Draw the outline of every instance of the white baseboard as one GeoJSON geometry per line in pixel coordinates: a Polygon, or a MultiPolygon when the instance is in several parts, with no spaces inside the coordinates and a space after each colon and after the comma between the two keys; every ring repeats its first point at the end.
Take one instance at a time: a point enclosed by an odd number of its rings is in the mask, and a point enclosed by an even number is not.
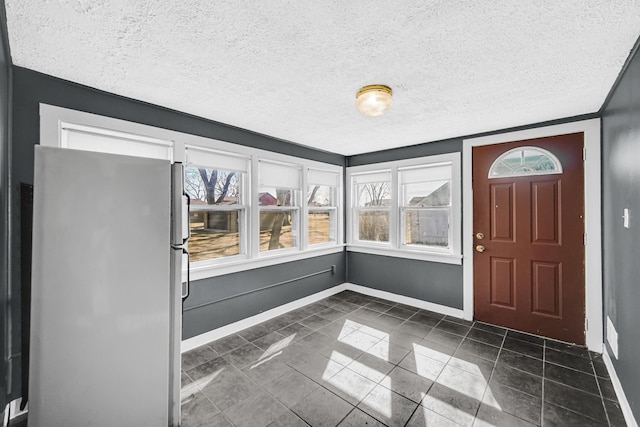
{"type": "Polygon", "coordinates": [[[459,318],[463,318],[463,310],[437,304],[413,298],[400,295],[385,291],[378,290],[351,283],[345,283],[346,290],[350,290],[367,295],[385,299],[395,302],[404,304],[442,314],[459,318]]]}
{"type": "Polygon", "coordinates": [[[607,350],[606,345],[603,345],[603,360],[606,366],[619,402],[626,422],[629,427],[638,427],[637,423],[625,394],[610,357],[607,350]]]}
{"type": "Polygon", "coordinates": [[[374,289],[350,283],[344,283],[342,284],[320,292],[261,313],[182,341],[181,346],[181,353],[185,352],[206,344],[281,315],[293,310],[323,299],[345,290],[351,290],[359,293],[384,299],[459,318],[463,318],[463,310],[456,309],[441,305],[384,291],[374,289]]]}
{"type": "Polygon", "coordinates": [[[213,330],[182,341],[181,346],[181,352],[183,353],[213,341],[238,332],[242,330],[284,314],[295,309],[299,308],[343,291],[346,289],[345,284],[341,284],[334,287],[306,297],[291,302],[275,308],[213,330]]]}

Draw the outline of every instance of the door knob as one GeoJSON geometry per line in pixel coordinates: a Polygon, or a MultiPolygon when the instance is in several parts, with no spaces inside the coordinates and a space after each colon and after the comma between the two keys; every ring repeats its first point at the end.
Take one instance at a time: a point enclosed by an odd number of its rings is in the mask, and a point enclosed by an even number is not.
{"type": "Polygon", "coordinates": [[[476,249],[477,252],[481,253],[485,251],[485,247],[482,245],[477,245],[475,249],[476,249]]]}
{"type": "Polygon", "coordinates": [[[481,240],[484,238],[484,234],[482,232],[478,232],[476,235],[476,239],[481,240]]]}

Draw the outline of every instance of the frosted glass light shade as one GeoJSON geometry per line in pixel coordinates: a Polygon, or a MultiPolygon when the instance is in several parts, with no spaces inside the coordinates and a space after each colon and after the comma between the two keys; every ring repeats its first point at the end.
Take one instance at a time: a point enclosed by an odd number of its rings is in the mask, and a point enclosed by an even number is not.
{"type": "Polygon", "coordinates": [[[373,117],[380,116],[389,110],[393,102],[392,93],[392,89],[387,86],[381,85],[370,85],[364,87],[359,90],[356,96],[356,107],[361,114],[373,117]]]}

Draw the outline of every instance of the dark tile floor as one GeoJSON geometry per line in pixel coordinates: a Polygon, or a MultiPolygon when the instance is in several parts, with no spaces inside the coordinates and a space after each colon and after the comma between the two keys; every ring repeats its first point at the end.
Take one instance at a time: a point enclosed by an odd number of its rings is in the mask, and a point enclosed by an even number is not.
{"type": "Polygon", "coordinates": [[[625,422],[601,356],[585,349],[476,322],[470,322],[352,292],[346,291],[193,350],[183,355],[182,390],[182,426],[411,426],[624,426],[625,422]]]}

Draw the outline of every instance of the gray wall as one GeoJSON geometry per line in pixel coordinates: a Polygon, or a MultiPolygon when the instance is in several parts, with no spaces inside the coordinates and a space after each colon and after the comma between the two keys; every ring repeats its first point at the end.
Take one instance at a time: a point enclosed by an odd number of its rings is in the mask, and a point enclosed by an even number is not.
{"type": "Polygon", "coordinates": [[[343,283],[345,282],[345,257],[343,252],[281,264],[273,267],[256,269],[198,281],[191,285],[191,296],[185,302],[183,310],[183,338],[188,338],[265,311],[343,283]],[[332,265],[336,265],[336,273],[327,272],[332,265]],[[300,280],[295,279],[315,273],[319,274],[300,280]],[[273,285],[278,285],[265,290],[258,289],[273,285]],[[229,298],[248,292],[252,293],[234,298],[229,298]],[[216,301],[227,298],[231,299],[216,304],[216,301]]]}
{"type": "Polygon", "coordinates": [[[640,342],[638,330],[640,323],[640,221],[640,56],[636,52],[603,111],[603,239],[604,315],[610,317],[618,333],[619,361],[612,357],[614,366],[636,418],[640,420],[640,370],[637,363],[640,353],[640,342]],[[622,216],[624,207],[630,209],[631,221],[629,230],[623,227],[622,216]]]}
{"type": "Polygon", "coordinates": [[[7,359],[10,358],[7,333],[8,293],[9,276],[8,269],[9,243],[8,235],[9,171],[9,142],[11,62],[8,46],[4,1],[0,5],[0,243],[0,353],[1,357],[0,364],[0,413],[2,413],[8,399],[7,359]]]}
{"type": "MultiPolygon", "coordinates": [[[[454,265],[353,252],[348,252],[347,257],[348,271],[347,278],[348,282],[455,308],[463,309],[463,270],[461,265],[454,265]]],[[[440,154],[462,151],[462,139],[460,138],[370,153],[347,157],[347,166],[354,166],[440,154]]],[[[461,223],[457,226],[462,227],[461,223]]]]}
{"type": "Polygon", "coordinates": [[[348,282],[368,287],[459,309],[463,308],[463,274],[461,265],[454,265],[383,256],[354,252],[347,252],[348,272],[348,282]]]}
{"type": "MultiPolygon", "coordinates": [[[[11,219],[14,231],[20,229],[20,215],[17,195],[20,182],[33,183],[33,146],[39,142],[39,103],[44,103],[216,139],[314,160],[340,165],[344,165],[344,156],[315,150],[248,131],[89,88],[19,67],[13,67],[12,170],[13,213],[11,219]]],[[[184,319],[185,337],[192,336],[322,290],[343,282],[345,278],[344,253],[335,255],[258,269],[222,277],[194,282],[192,286],[192,294],[184,307],[188,308],[237,293],[251,291],[283,281],[314,273],[334,265],[338,267],[335,275],[323,274],[271,289],[187,312],[184,319]]],[[[11,287],[18,309],[20,302],[20,235],[12,232],[11,241],[12,265],[11,287]]],[[[20,349],[20,328],[16,327],[12,338],[14,348],[20,349]]],[[[19,390],[19,369],[14,369],[15,390],[19,390]]],[[[20,325],[20,312],[16,309],[13,314],[15,325],[20,325]]]]}
{"type": "Polygon", "coordinates": [[[463,137],[452,139],[439,141],[398,148],[367,153],[347,157],[347,166],[351,167],[383,162],[407,159],[433,155],[449,153],[462,151],[463,137]]]}

